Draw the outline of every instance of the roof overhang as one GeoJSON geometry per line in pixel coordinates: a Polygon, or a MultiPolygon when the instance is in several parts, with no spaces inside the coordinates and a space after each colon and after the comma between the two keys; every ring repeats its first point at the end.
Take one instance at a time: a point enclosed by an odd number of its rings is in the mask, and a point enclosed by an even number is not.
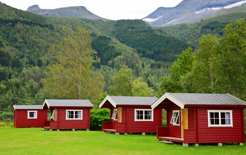
{"type": "Polygon", "coordinates": [[[102,107],[108,100],[110,104],[115,108],[116,108],[116,103],[109,97],[111,96],[106,96],[102,102],[100,103],[99,108],[103,108],[102,107]]]}
{"type": "Polygon", "coordinates": [[[184,109],[184,103],[183,103],[169,94],[170,93],[165,93],[164,95],[154,102],[151,106],[152,110],[153,109],[155,108],[160,104],[166,99],[168,99],[178,106],[182,109],[184,109]]]}

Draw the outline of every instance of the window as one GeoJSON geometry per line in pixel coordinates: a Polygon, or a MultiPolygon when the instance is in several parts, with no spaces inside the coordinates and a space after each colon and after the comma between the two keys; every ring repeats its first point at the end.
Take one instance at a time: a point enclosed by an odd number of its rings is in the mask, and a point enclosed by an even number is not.
{"type": "Polygon", "coordinates": [[[117,113],[118,113],[117,109],[114,109],[113,114],[111,119],[117,120],[117,113]]]}
{"type": "Polygon", "coordinates": [[[173,110],[173,113],[170,123],[171,124],[178,126],[180,125],[180,119],[179,114],[179,110],[173,110]]]}
{"type": "Polygon", "coordinates": [[[135,121],[153,121],[153,110],[149,109],[135,109],[135,121]]]}
{"type": "Polygon", "coordinates": [[[231,127],[233,126],[232,119],[232,110],[208,110],[208,126],[211,127],[231,127]]]}
{"type": "Polygon", "coordinates": [[[55,120],[55,110],[53,110],[51,117],[51,119],[55,120]]]}
{"type": "Polygon", "coordinates": [[[66,120],[82,120],[82,110],[66,110],[66,120]]]}
{"type": "Polygon", "coordinates": [[[27,112],[28,116],[28,119],[37,119],[37,111],[29,111],[27,112]]]}

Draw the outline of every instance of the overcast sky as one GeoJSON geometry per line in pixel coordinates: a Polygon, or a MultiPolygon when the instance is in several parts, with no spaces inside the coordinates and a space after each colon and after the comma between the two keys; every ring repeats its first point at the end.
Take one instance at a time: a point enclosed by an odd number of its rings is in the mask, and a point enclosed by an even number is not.
{"type": "Polygon", "coordinates": [[[93,13],[101,17],[108,19],[116,20],[121,19],[141,19],[145,17],[154,11],[159,7],[173,7],[180,3],[183,0],[0,0],[1,2],[18,9],[25,10],[30,6],[36,4],[42,9],[53,9],[62,7],[77,6],[83,6],[93,13]]]}

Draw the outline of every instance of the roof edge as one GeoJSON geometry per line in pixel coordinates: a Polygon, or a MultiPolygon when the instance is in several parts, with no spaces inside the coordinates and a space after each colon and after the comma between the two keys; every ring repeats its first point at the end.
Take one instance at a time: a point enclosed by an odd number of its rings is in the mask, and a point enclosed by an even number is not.
{"type": "Polygon", "coordinates": [[[114,108],[116,108],[116,103],[109,97],[111,96],[106,96],[102,102],[100,103],[99,108],[100,108],[104,105],[107,100],[111,103],[114,108]]]}
{"type": "Polygon", "coordinates": [[[183,103],[179,100],[174,97],[170,94],[169,93],[165,93],[164,95],[154,102],[151,106],[152,109],[156,108],[160,103],[166,99],[168,99],[178,106],[182,109],[184,109],[184,103],[183,103]]]}
{"type": "Polygon", "coordinates": [[[47,106],[49,110],[49,108],[50,107],[47,100],[46,98],[42,106],[42,108],[43,110],[45,103],[47,106]]]}

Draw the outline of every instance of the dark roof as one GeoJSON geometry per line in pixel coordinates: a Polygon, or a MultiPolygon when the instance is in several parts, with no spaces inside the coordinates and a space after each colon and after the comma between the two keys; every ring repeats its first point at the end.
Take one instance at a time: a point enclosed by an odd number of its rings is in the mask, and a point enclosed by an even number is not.
{"type": "Polygon", "coordinates": [[[45,99],[43,106],[46,104],[49,107],[47,108],[52,107],[93,107],[92,103],[88,100],[74,100],[58,99],[45,99]]]}
{"type": "Polygon", "coordinates": [[[101,103],[99,106],[101,108],[106,101],[109,101],[115,108],[116,106],[117,105],[152,105],[152,103],[153,103],[158,99],[155,97],[141,97],[125,96],[107,96],[101,103]]]}
{"type": "Polygon", "coordinates": [[[152,108],[154,108],[167,98],[176,104],[183,108],[185,104],[186,105],[242,105],[246,106],[246,102],[233,96],[229,94],[212,94],[194,93],[165,93],[162,97],[157,100],[152,106],[152,108]]]}
{"type": "Polygon", "coordinates": [[[42,109],[42,105],[13,105],[14,110],[18,109],[19,110],[32,110],[30,109],[34,110],[33,109],[37,110],[41,110],[42,109]]]}

